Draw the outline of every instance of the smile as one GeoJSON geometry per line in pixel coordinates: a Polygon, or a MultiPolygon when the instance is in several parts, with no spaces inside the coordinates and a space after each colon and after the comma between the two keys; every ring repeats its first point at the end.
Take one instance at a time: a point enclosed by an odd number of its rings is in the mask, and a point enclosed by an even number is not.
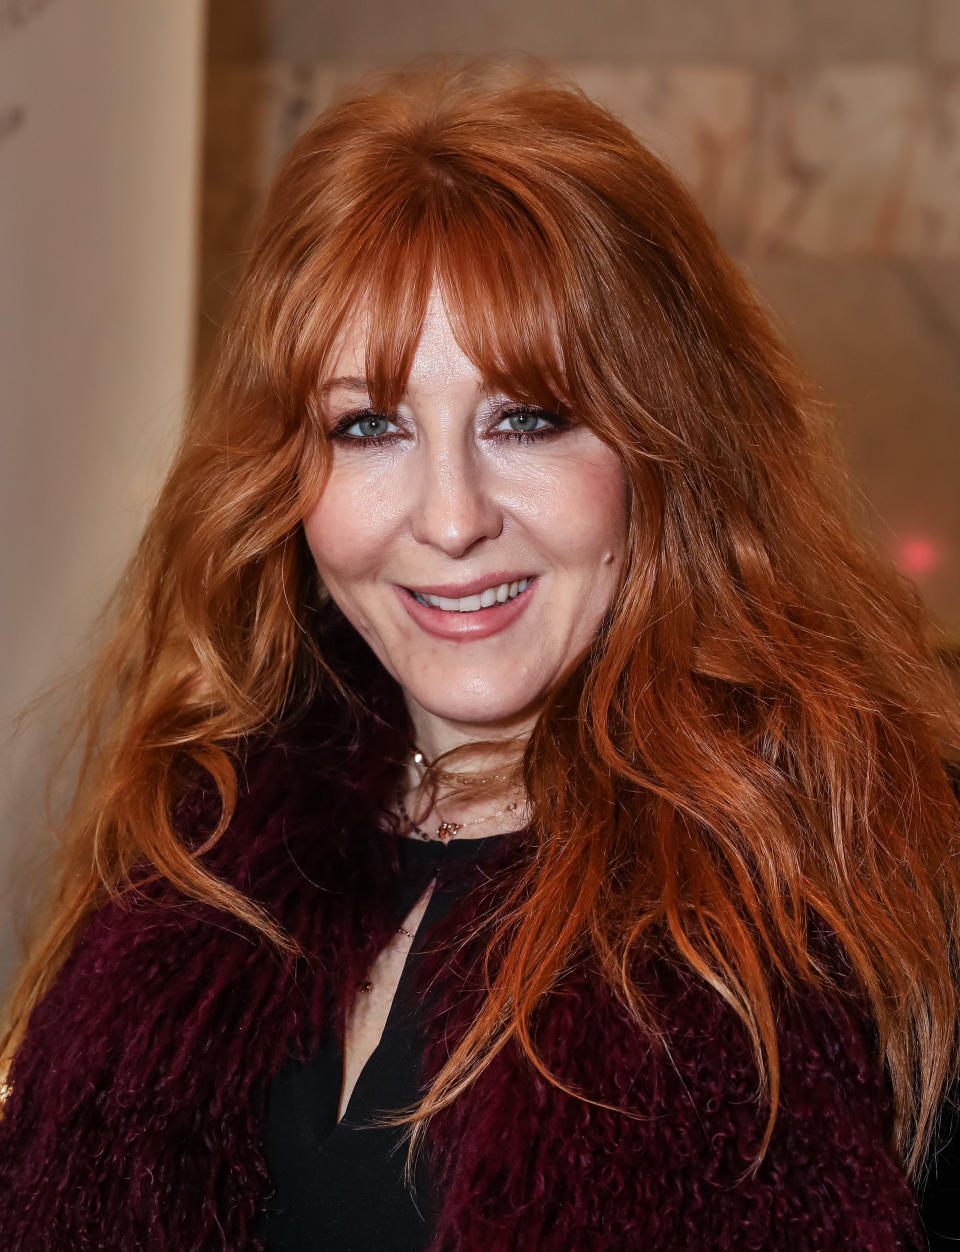
{"type": "Polygon", "coordinates": [[[463,644],[491,637],[510,627],[525,614],[541,583],[540,575],[530,575],[522,578],[490,584],[484,588],[476,583],[464,587],[470,594],[459,596],[438,595],[438,589],[420,591],[395,583],[394,589],[406,614],[419,628],[435,638],[463,644]]]}
{"type": "Polygon", "coordinates": [[[421,593],[409,588],[411,594],[418,603],[448,612],[470,613],[489,608],[506,602],[515,598],[527,588],[530,578],[524,578],[518,581],[491,586],[478,593],[460,598],[452,598],[421,593]]]}

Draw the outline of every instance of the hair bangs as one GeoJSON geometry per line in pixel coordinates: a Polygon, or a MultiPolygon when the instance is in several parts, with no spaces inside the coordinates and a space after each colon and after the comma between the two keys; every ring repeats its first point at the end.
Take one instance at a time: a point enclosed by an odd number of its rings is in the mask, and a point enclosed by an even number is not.
{"type": "Polygon", "coordinates": [[[563,315],[564,294],[558,279],[556,261],[547,256],[541,224],[492,197],[476,198],[448,213],[438,240],[437,281],[457,341],[492,390],[501,391],[518,401],[558,408],[579,408],[569,390],[567,361],[577,346],[569,343],[563,331],[576,323],[563,315]]]}
{"type": "Polygon", "coordinates": [[[401,399],[421,334],[431,291],[438,291],[459,346],[481,375],[487,387],[522,402],[576,410],[589,422],[583,396],[571,393],[568,362],[584,357],[579,274],[570,282],[570,265],[557,265],[558,224],[537,213],[514,190],[475,175],[459,186],[447,170],[424,177],[422,168],[389,190],[389,208],[383,202],[384,187],[378,188],[378,205],[359,204],[329,247],[337,253],[335,279],[324,276],[325,301],[310,336],[304,335],[297,372],[320,390],[335,368],[337,349],[352,330],[360,325],[365,339],[365,375],[372,407],[393,410],[401,399]]]}

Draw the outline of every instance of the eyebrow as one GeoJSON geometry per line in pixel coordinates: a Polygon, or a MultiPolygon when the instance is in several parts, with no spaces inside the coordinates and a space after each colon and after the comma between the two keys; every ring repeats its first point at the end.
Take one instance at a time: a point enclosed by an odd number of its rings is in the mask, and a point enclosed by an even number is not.
{"type": "Polygon", "coordinates": [[[367,393],[368,389],[368,382],[366,378],[357,376],[342,376],[326,380],[321,389],[323,396],[336,389],[341,389],[367,393]]]}

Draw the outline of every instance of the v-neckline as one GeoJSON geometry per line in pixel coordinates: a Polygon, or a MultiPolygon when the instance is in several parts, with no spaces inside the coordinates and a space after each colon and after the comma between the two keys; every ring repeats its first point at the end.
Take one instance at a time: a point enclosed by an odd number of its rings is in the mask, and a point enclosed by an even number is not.
{"type": "Polygon", "coordinates": [[[399,1018],[409,1007],[409,987],[422,953],[422,941],[434,924],[449,909],[451,892],[438,883],[441,866],[449,864],[463,868],[487,858],[491,850],[516,836],[521,832],[505,832],[472,839],[427,840],[406,836],[398,837],[401,860],[401,882],[407,890],[400,897],[400,907],[393,910],[397,926],[401,925],[429,885],[430,895],[409,947],[378,1039],[358,1073],[341,1113],[346,1070],[346,1039],[339,1050],[338,1069],[340,1080],[337,1093],[334,1125],[329,1133],[334,1134],[338,1128],[359,1125],[373,1102],[361,1098],[367,1087],[375,1084],[386,1045],[395,1038],[399,1018]],[[352,1111],[359,1100],[358,1117],[352,1116],[352,1111]],[[425,870],[433,871],[425,881],[423,876],[425,870]],[[404,908],[412,892],[414,899],[404,908]]]}
{"type": "Polygon", "coordinates": [[[426,895],[426,899],[405,954],[379,1034],[356,1076],[345,1102],[344,1093],[347,1077],[348,1042],[350,1030],[349,1025],[345,1028],[343,1046],[340,1051],[340,1089],[338,1093],[336,1127],[349,1120],[351,1106],[374,1059],[386,1040],[390,1037],[397,1013],[402,1009],[401,999],[405,986],[405,977],[408,973],[412,959],[416,960],[415,945],[426,924],[431,902],[436,888],[436,874],[433,875],[405,916],[400,919],[400,925],[406,927],[412,914],[426,895]]]}

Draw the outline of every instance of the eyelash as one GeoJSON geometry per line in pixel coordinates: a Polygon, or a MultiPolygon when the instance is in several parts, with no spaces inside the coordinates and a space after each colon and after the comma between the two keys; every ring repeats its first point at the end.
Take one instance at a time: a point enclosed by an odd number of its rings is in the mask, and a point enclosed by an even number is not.
{"type": "MultiPolygon", "coordinates": [[[[551,424],[535,431],[496,431],[495,437],[508,439],[520,444],[529,444],[558,433],[567,428],[567,423],[555,412],[534,406],[514,405],[499,413],[498,422],[519,414],[528,414],[545,419],[551,424]]],[[[387,416],[367,408],[346,414],[337,423],[331,432],[331,437],[346,443],[377,447],[390,442],[396,437],[396,432],[367,437],[349,436],[345,433],[353,424],[366,418],[387,416]]]]}

